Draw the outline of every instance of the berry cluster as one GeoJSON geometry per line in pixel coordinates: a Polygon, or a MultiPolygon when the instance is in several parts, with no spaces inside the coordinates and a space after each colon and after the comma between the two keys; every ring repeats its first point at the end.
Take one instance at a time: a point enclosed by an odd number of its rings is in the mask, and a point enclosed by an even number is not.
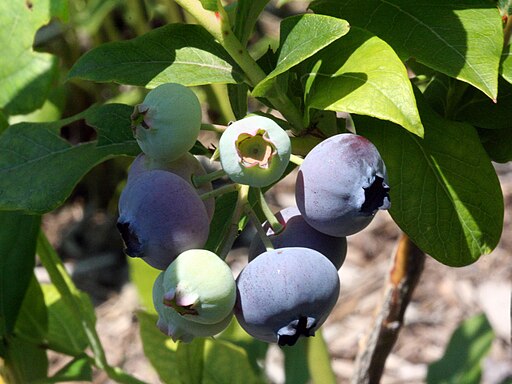
{"type": "Polygon", "coordinates": [[[132,118],[133,133],[143,152],[134,161],[129,169],[127,183],[120,196],[118,227],[126,247],[124,252],[131,257],[140,257],[150,265],[162,271],[154,283],[153,292],[154,305],[159,315],[157,327],[175,340],[189,341],[196,337],[214,336],[226,328],[234,315],[242,327],[256,339],[291,346],[302,336],[312,336],[324,322],[336,304],[340,287],[338,273],[347,253],[347,237],[365,228],[379,209],[389,209],[390,203],[385,166],[375,146],[363,137],[349,133],[339,134],[328,138],[311,150],[301,163],[296,182],[296,207],[289,207],[274,215],[266,207],[260,188],[269,186],[281,179],[292,157],[290,139],[286,131],[270,118],[252,115],[229,125],[221,135],[218,150],[222,172],[207,174],[198,159],[189,153],[201,129],[201,108],[198,99],[190,89],[177,84],[163,84],[150,91],[142,103],[136,106],[132,118]],[[210,180],[226,174],[239,194],[240,215],[244,212],[252,219],[258,231],[249,248],[249,262],[235,280],[229,267],[219,255],[203,249],[210,233],[210,225],[215,209],[215,196],[222,191],[222,187],[214,190],[210,180]],[[247,199],[249,187],[259,192],[262,211],[267,213],[267,220],[262,225],[247,199]]]}

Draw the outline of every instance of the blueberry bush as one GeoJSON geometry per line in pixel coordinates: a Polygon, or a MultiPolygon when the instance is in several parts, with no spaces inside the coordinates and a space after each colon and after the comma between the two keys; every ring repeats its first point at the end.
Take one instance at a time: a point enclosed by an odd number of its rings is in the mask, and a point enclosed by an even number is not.
{"type": "MultiPolygon", "coordinates": [[[[380,210],[387,210],[402,234],[392,259],[395,267],[387,278],[392,294],[385,297],[369,339],[359,352],[353,383],[377,383],[399,330],[379,326],[393,321],[400,325],[426,256],[450,267],[468,266],[494,249],[502,235],[504,208],[502,190],[492,162],[512,161],[512,1],[327,0],[299,1],[305,12],[293,12],[287,1],[238,0],[13,0],[0,2],[0,90],[0,382],[27,383],[90,381],[99,370],[118,383],[140,383],[145,381],[110,364],[96,329],[96,316],[89,296],[76,287],[42,228],[42,216],[65,205],[83,182],[103,192],[103,205],[117,212],[117,228],[144,306],[136,315],[145,354],[164,383],[266,383],[263,359],[270,344],[278,344],[284,350],[286,382],[336,383],[320,328],[338,301],[340,284],[338,272],[347,256],[347,237],[364,229],[380,210]],[[296,206],[276,214],[269,208],[266,192],[294,171],[296,206]],[[236,276],[225,261],[240,232],[249,225],[256,229],[245,268],[236,276]],[[275,37],[261,28],[261,14],[270,8],[280,16],[275,37]],[[68,356],[69,363],[49,377],[48,350],[68,356]],[[43,284],[33,274],[37,263],[46,269],[52,284],[43,284]],[[90,175],[106,164],[113,164],[106,178],[96,179],[90,175]]],[[[455,348],[463,335],[484,334],[480,349],[473,344],[469,369],[456,371],[471,383],[479,378],[479,359],[487,352],[491,336],[487,322],[480,317],[465,323],[448,348],[455,348]]],[[[428,382],[439,382],[454,363],[444,360],[429,368],[428,382]]]]}

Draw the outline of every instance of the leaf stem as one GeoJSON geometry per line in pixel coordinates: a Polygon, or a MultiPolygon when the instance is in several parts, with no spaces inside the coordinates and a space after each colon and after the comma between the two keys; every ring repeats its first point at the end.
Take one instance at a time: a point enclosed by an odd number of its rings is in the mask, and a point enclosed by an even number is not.
{"type": "Polygon", "coordinates": [[[264,196],[264,194],[260,188],[255,189],[257,193],[258,202],[265,217],[267,221],[271,227],[274,233],[277,234],[281,232],[285,227],[280,223],[276,217],[272,212],[264,196]]]}
{"type": "Polygon", "coordinates": [[[273,250],[274,248],[273,244],[272,243],[267,235],[264,230],[261,222],[250,205],[251,204],[246,204],[244,208],[245,211],[255,228],[267,251],[273,250]]]}

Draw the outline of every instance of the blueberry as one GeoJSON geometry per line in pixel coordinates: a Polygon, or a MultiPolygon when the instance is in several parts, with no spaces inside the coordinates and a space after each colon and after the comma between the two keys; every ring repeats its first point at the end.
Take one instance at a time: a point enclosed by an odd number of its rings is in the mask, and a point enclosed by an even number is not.
{"type": "Polygon", "coordinates": [[[217,323],[207,324],[200,323],[188,320],[181,315],[172,308],[164,304],[164,271],[158,275],[153,286],[153,303],[158,315],[157,327],[165,334],[169,336],[175,341],[191,342],[196,337],[206,337],[213,336],[223,331],[231,322],[233,316],[231,312],[224,318],[217,323]]]}
{"type": "Polygon", "coordinates": [[[240,325],[252,336],[263,341],[277,343],[282,346],[295,344],[300,336],[313,336],[315,331],[324,323],[335,304],[339,294],[340,284],[336,268],[325,256],[312,249],[296,247],[289,247],[265,252],[254,259],[242,270],[237,279],[237,301],[235,305],[235,314],[240,325]]]}
{"type": "Polygon", "coordinates": [[[130,179],[120,196],[119,205],[119,216],[117,225],[126,246],[125,253],[133,257],[140,257],[153,267],[163,270],[181,253],[187,250],[203,247],[208,237],[209,231],[209,218],[204,205],[195,190],[182,178],[170,172],[158,170],[153,170],[142,173],[138,177],[130,179]]]}
{"type": "Polygon", "coordinates": [[[219,322],[232,312],[236,297],[236,286],[231,270],[227,264],[214,253],[204,249],[194,249],[183,252],[169,265],[164,274],[163,286],[164,290],[164,304],[172,308],[188,320],[206,324],[213,324],[219,322]]]}
{"type": "Polygon", "coordinates": [[[299,170],[296,182],[295,194],[297,205],[306,222],[319,231],[331,236],[348,236],[361,230],[369,224],[378,210],[388,209],[390,205],[389,189],[385,164],[375,146],[368,140],[361,136],[347,133],[333,136],[325,140],[312,149],[305,158],[299,170]]]}
{"type": "MultiPolygon", "coordinates": [[[[147,156],[143,153],[139,154],[134,160],[131,165],[128,172],[128,182],[142,173],[151,170],[164,170],[175,174],[181,177],[193,186],[192,177],[205,175],[206,172],[200,161],[193,155],[187,152],[182,156],[174,161],[168,162],[155,161],[147,156]]],[[[215,202],[214,198],[211,198],[203,201],[205,205],[210,221],[213,216],[215,208],[215,202]]],[[[211,182],[207,182],[202,184],[196,188],[198,194],[201,194],[209,192],[213,190],[211,182]]]]}
{"type": "Polygon", "coordinates": [[[153,159],[165,162],[176,160],[190,150],[195,143],[200,130],[202,114],[200,103],[193,91],[182,85],[174,83],[166,83],[160,85],[148,92],[143,102],[135,106],[131,119],[134,136],[143,152],[153,159]]]}
{"type": "Polygon", "coordinates": [[[237,183],[258,187],[263,187],[271,184],[279,179],[283,174],[289,162],[291,151],[291,145],[289,136],[277,123],[266,117],[254,115],[237,121],[229,126],[220,138],[219,145],[220,160],[222,167],[230,179],[237,183]]]}
{"type": "MultiPolygon", "coordinates": [[[[347,251],[347,242],[345,237],[335,237],[327,235],[318,231],[313,228],[305,221],[297,207],[287,207],[275,215],[278,220],[284,227],[283,230],[276,235],[268,223],[264,222],[263,227],[272,243],[274,248],[295,247],[311,248],[319,252],[328,258],[334,265],[339,270],[345,259],[347,251]]],[[[249,250],[249,262],[260,254],[265,251],[265,246],[257,234],[251,243],[249,250]]]]}

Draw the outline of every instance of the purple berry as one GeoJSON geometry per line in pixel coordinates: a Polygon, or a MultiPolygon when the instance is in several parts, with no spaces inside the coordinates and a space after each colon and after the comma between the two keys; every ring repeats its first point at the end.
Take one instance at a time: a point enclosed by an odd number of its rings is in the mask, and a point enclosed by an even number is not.
{"type": "Polygon", "coordinates": [[[237,301],[235,307],[235,314],[241,326],[252,336],[262,341],[278,343],[280,345],[294,345],[300,336],[313,336],[315,331],[324,323],[335,304],[339,294],[340,284],[336,268],[327,258],[315,250],[296,247],[290,247],[265,252],[246,265],[237,278],[237,301]]]}
{"type": "MultiPolygon", "coordinates": [[[[276,214],[276,218],[284,227],[282,231],[276,235],[267,221],[263,225],[264,230],[275,248],[296,247],[300,247],[313,249],[319,252],[328,258],[334,265],[339,270],[345,259],[347,251],[347,242],[345,237],[335,237],[327,235],[314,229],[305,221],[297,207],[288,207],[276,214]]],[[[249,262],[266,250],[264,245],[259,236],[257,234],[251,243],[249,250],[249,262]]]]}
{"type": "Polygon", "coordinates": [[[126,246],[125,252],[131,257],[140,257],[153,267],[163,270],[181,253],[189,249],[202,248],[206,242],[209,232],[209,218],[203,203],[194,189],[182,178],[172,173],[159,170],[153,170],[141,173],[139,177],[130,179],[120,196],[119,205],[119,217],[117,225],[126,246]]]}
{"type": "MultiPolygon", "coordinates": [[[[128,172],[128,182],[142,173],[151,170],[161,170],[173,173],[179,176],[188,182],[193,187],[192,176],[201,176],[206,174],[206,172],[200,161],[193,155],[187,152],[179,158],[170,162],[163,162],[154,160],[150,158],[143,153],[139,154],[134,160],[131,165],[128,172]]],[[[211,198],[203,201],[207,211],[210,221],[213,216],[215,208],[215,198],[211,198]]],[[[211,182],[207,182],[202,184],[196,188],[197,193],[201,194],[209,192],[213,190],[211,182]]]]}
{"type": "Polygon", "coordinates": [[[305,158],[301,166],[297,177],[295,195],[298,208],[308,224],[319,231],[329,235],[341,237],[351,235],[365,228],[371,221],[378,210],[388,209],[390,205],[389,190],[385,165],[376,147],[368,140],[361,136],[347,133],[333,136],[318,144],[305,158]]]}

